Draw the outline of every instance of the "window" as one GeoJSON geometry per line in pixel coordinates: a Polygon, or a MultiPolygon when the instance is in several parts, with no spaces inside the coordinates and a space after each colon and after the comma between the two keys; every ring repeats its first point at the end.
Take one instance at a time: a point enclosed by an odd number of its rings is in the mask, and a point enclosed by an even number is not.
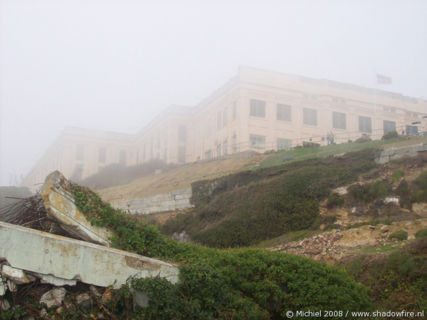
{"type": "Polygon", "coordinates": [[[205,159],[208,160],[212,159],[212,149],[211,151],[210,149],[206,151],[205,154],[205,159]]]}
{"type": "Polygon", "coordinates": [[[85,160],[84,159],[84,145],[78,144],[76,147],[76,160],[81,161],[85,160]]]}
{"type": "Polygon", "coordinates": [[[178,149],[178,162],[181,163],[185,163],[186,157],[186,151],[185,146],[180,146],[178,149]]]}
{"type": "Polygon", "coordinates": [[[277,150],[287,150],[291,149],[292,145],[292,141],[290,139],[278,138],[277,141],[277,150]]]}
{"type": "Polygon", "coordinates": [[[265,101],[261,100],[251,99],[250,102],[250,114],[251,116],[260,117],[265,117],[265,101]]]}
{"type": "Polygon", "coordinates": [[[106,161],[106,149],[107,148],[103,147],[99,149],[98,154],[98,161],[101,163],[105,163],[106,161]]]}
{"type": "Polygon", "coordinates": [[[223,155],[227,155],[228,153],[228,143],[227,139],[223,141],[223,155]]]}
{"type": "Polygon", "coordinates": [[[411,136],[418,136],[418,128],[417,126],[407,125],[406,126],[406,135],[411,136]]]}
{"type": "Polygon", "coordinates": [[[369,117],[359,116],[359,130],[360,132],[371,133],[372,131],[372,125],[371,118],[369,117]]]}
{"type": "Polygon", "coordinates": [[[392,121],[384,120],[383,122],[383,126],[384,134],[386,134],[392,132],[396,132],[396,122],[392,121]]]}
{"type": "Polygon", "coordinates": [[[119,154],[119,163],[123,165],[126,165],[126,152],[125,150],[121,150],[119,154]]]}
{"type": "Polygon", "coordinates": [[[228,110],[229,109],[225,108],[223,114],[223,126],[224,128],[227,124],[228,120],[228,110]]]}
{"type": "Polygon", "coordinates": [[[291,106],[289,105],[281,104],[277,104],[277,120],[287,121],[291,121],[291,106]]]}
{"type": "Polygon", "coordinates": [[[237,152],[237,137],[235,133],[234,132],[232,139],[232,149],[233,153],[237,152]]]}
{"type": "Polygon", "coordinates": [[[181,142],[185,142],[187,137],[186,127],[182,125],[180,125],[178,129],[178,140],[181,142]]]}
{"type": "Polygon", "coordinates": [[[333,112],[333,128],[338,129],[346,129],[346,114],[339,112],[333,112]]]}
{"type": "Polygon", "coordinates": [[[233,104],[232,115],[233,122],[235,119],[236,121],[237,113],[237,104],[235,101],[233,104]]]}
{"type": "Polygon", "coordinates": [[[252,135],[251,133],[250,138],[250,147],[256,149],[265,149],[266,136],[256,135],[252,135]]]}
{"type": "Polygon", "coordinates": [[[303,123],[307,125],[317,126],[317,110],[307,108],[303,108],[303,123]]]}
{"type": "Polygon", "coordinates": [[[222,119],[221,113],[220,110],[217,114],[217,129],[221,129],[222,119]]]}

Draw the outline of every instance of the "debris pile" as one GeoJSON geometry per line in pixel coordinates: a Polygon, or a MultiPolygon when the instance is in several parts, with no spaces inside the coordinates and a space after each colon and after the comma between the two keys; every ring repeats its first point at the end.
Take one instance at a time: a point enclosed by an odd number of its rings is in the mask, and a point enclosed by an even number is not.
{"type": "MultiPolygon", "coordinates": [[[[111,298],[111,289],[118,289],[130,279],[161,276],[175,284],[178,280],[178,270],[177,266],[161,261],[109,247],[109,239],[113,233],[105,228],[92,226],[76,206],[71,190],[71,183],[60,173],[56,171],[47,177],[39,195],[24,198],[2,207],[0,213],[0,309],[4,311],[17,312],[12,305],[16,306],[20,298],[32,316],[38,317],[43,315],[47,317],[52,308],[57,308],[56,312],[70,308],[74,305],[92,307],[103,310],[102,314],[108,315],[106,304],[111,298]],[[26,302],[27,297],[32,297],[34,302],[45,306],[43,314],[35,313],[36,309],[26,302]]],[[[142,292],[135,291],[133,300],[146,306],[147,300],[142,292]]]]}

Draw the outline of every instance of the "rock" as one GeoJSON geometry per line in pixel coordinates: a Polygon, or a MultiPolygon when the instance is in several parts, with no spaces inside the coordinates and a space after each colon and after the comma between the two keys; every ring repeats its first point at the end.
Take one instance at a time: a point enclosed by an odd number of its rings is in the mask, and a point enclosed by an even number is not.
{"type": "Polygon", "coordinates": [[[386,233],[389,232],[389,226],[387,225],[383,225],[380,229],[380,230],[382,233],[386,233]]]}
{"type": "Polygon", "coordinates": [[[412,206],[412,208],[413,212],[414,212],[421,217],[426,218],[427,216],[427,203],[414,203],[412,206]]]}
{"type": "Polygon", "coordinates": [[[347,194],[348,192],[347,187],[339,187],[335,189],[331,192],[338,194],[339,196],[343,196],[347,194]]]}
{"type": "Polygon", "coordinates": [[[46,309],[43,308],[40,312],[40,317],[42,318],[46,318],[48,317],[48,313],[47,313],[46,309]]]}
{"type": "Polygon", "coordinates": [[[399,204],[399,198],[397,197],[386,197],[383,201],[384,204],[393,204],[398,206],[399,204]]]}
{"type": "Polygon", "coordinates": [[[7,299],[0,298],[0,310],[2,311],[6,311],[10,309],[10,304],[7,299]]]}
{"type": "Polygon", "coordinates": [[[12,267],[7,265],[3,265],[2,268],[2,276],[3,276],[11,280],[17,284],[24,284],[29,283],[35,280],[35,278],[31,276],[27,276],[23,270],[15,268],[12,267]]]}
{"type": "Polygon", "coordinates": [[[91,307],[92,301],[90,295],[87,293],[81,293],[83,294],[79,294],[76,298],[76,303],[82,307],[87,309],[91,307]]]}
{"type": "Polygon", "coordinates": [[[57,307],[61,305],[64,299],[66,294],[66,290],[63,288],[56,288],[49,291],[42,295],[40,299],[40,304],[44,304],[49,308],[53,307],[57,307]]]}

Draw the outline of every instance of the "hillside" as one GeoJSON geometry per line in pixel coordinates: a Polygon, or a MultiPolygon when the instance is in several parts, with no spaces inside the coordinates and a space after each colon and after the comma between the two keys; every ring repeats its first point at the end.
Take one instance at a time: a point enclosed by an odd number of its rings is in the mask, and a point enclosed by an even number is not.
{"type": "MultiPolygon", "coordinates": [[[[192,183],[197,181],[213,179],[234,173],[246,170],[256,170],[260,168],[266,168],[305,160],[322,158],[333,155],[362,150],[368,148],[390,148],[427,142],[427,137],[423,138],[417,138],[413,137],[409,139],[403,138],[389,140],[373,141],[361,143],[354,142],[345,144],[333,145],[319,147],[299,148],[287,151],[272,152],[264,154],[248,154],[234,155],[230,158],[192,163],[162,171],[156,174],[151,174],[138,177],[138,175],[133,175],[132,181],[120,185],[104,188],[94,187],[104,200],[110,202],[115,200],[140,198],[173,191],[173,190],[190,188],[192,183]]],[[[100,177],[98,178],[103,181],[107,179],[100,177]]]]}

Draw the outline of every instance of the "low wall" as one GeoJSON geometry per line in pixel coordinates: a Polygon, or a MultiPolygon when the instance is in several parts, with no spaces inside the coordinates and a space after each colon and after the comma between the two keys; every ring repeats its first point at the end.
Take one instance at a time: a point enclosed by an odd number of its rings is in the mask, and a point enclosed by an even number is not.
{"type": "Polygon", "coordinates": [[[381,152],[380,156],[375,160],[378,164],[383,164],[393,160],[398,159],[404,156],[416,156],[419,152],[423,152],[427,151],[427,144],[423,143],[413,145],[395,148],[390,148],[385,150],[381,152]]]}
{"type": "Polygon", "coordinates": [[[192,194],[191,188],[176,190],[171,192],[142,198],[121,200],[112,201],[111,204],[114,208],[122,209],[132,214],[145,214],[163,212],[172,211],[194,207],[190,202],[192,194]]]}

